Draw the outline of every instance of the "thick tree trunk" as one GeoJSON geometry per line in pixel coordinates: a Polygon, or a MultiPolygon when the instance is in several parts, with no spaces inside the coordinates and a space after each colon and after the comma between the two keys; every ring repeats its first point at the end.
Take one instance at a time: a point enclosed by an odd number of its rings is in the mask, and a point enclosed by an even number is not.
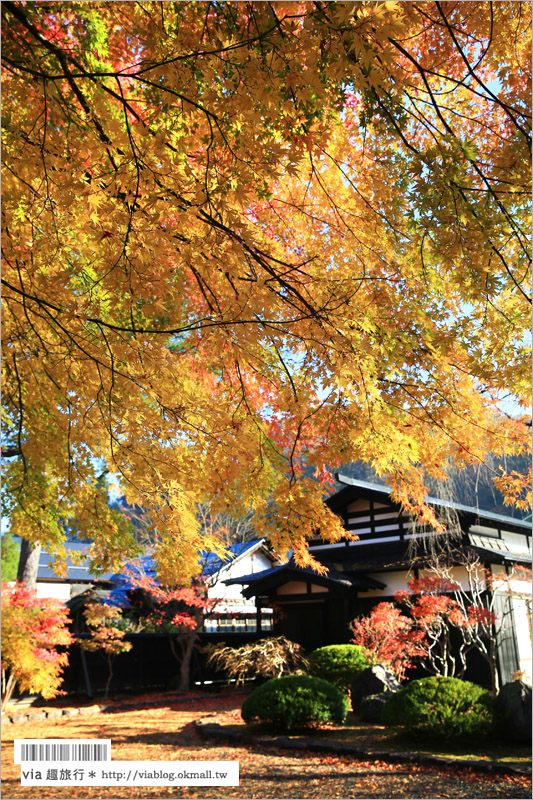
{"type": "Polygon", "coordinates": [[[22,582],[29,588],[35,588],[37,581],[37,576],[39,561],[41,550],[41,545],[32,543],[22,538],[21,543],[17,577],[17,581],[22,582]]]}
{"type": "Polygon", "coordinates": [[[180,678],[178,691],[188,691],[190,687],[190,667],[195,644],[197,636],[197,630],[202,619],[202,612],[197,610],[195,614],[196,624],[196,628],[189,633],[184,646],[183,638],[180,642],[181,650],[181,655],[177,653],[176,643],[169,634],[169,643],[171,650],[173,656],[179,664],[180,668],[180,678]]]}
{"type": "Polygon", "coordinates": [[[188,691],[190,687],[190,667],[194,646],[196,639],[196,632],[192,631],[189,636],[180,666],[180,681],[178,691],[188,691]]]}
{"type": "Polygon", "coordinates": [[[2,671],[2,710],[5,711],[10,701],[16,686],[16,678],[11,671],[6,681],[5,672],[6,671],[2,671]]]}

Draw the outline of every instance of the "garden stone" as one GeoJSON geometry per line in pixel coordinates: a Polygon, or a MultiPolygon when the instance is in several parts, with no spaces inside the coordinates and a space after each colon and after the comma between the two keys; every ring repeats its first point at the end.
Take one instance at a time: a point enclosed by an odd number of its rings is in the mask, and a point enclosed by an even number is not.
{"type": "Polygon", "coordinates": [[[90,716],[95,714],[98,712],[98,708],[94,706],[89,706],[85,707],[81,706],[83,707],[79,707],[79,714],[83,716],[90,716]]]}
{"type": "Polygon", "coordinates": [[[46,719],[46,715],[45,711],[32,711],[27,714],[27,720],[30,722],[34,722],[41,721],[45,719],[46,719]]]}
{"type": "Polygon", "coordinates": [[[502,733],[507,737],[515,741],[531,741],[532,735],[532,687],[522,681],[512,681],[503,686],[497,697],[497,706],[501,716],[502,733]]]}
{"type": "Polygon", "coordinates": [[[395,693],[391,691],[386,691],[378,694],[368,695],[362,698],[360,704],[360,716],[362,721],[373,723],[382,723],[382,713],[387,700],[395,693]]]}
{"type": "Polygon", "coordinates": [[[352,683],[351,690],[352,709],[357,712],[360,707],[362,698],[369,695],[380,694],[384,692],[394,692],[399,691],[402,687],[391,668],[385,664],[377,664],[362,671],[357,675],[352,683]]]}
{"type": "Polygon", "coordinates": [[[27,722],[28,718],[26,714],[16,713],[11,715],[11,720],[13,724],[18,724],[27,722]]]}
{"type": "Polygon", "coordinates": [[[62,713],[61,709],[49,709],[46,713],[47,718],[50,719],[56,719],[61,717],[62,713]]]}

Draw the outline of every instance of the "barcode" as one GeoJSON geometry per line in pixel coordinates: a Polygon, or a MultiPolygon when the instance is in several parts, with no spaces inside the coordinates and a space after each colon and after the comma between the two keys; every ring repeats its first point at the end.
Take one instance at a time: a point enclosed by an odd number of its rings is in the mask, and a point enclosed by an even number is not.
{"type": "Polygon", "coordinates": [[[106,745],[96,744],[23,744],[21,747],[21,761],[103,761],[108,760],[106,745]]]}
{"type": "Polygon", "coordinates": [[[15,763],[34,762],[94,762],[110,760],[110,740],[89,741],[57,740],[30,740],[15,740],[15,763]]]}

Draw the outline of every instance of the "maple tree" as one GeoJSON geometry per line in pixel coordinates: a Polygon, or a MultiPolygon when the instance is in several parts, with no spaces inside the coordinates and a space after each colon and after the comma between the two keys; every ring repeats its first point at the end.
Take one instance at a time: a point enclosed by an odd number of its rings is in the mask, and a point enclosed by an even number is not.
{"type": "Polygon", "coordinates": [[[22,692],[40,693],[46,700],[60,694],[60,687],[62,680],[62,671],[68,662],[68,654],[58,652],[55,647],[69,645],[73,640],[68,628],[68,611],[53,600],[38,598],[35,590],[18,583],[12,586],[2,583],[1,590],[1,610],[2,706],[3,711],[8,704],[16,687],[22,692]]]}
{"type": "MultiPolygon", "coordinates": [[[[530,4],[523,2],[420,2],[33,3],[3,2],[3,48],[3,350],[5,494],[12,530],[35,545],[44,544],[63,558],[64,525],[73,520],[94,543],[90,552],[95,569],[112,569],[139,551],[131,529],[113,517],[97,479],[101,471],[117,476],[129,504],[143,505],[161,533],[155,555],[160,573],[171,585],[198,571],[198,550],[221,548],[216,536],[203,539],[194,502],[208,500],[213,513],[256,511],[255,529],[267,531],[278,551],[293,550],[298,564],[314,563],[304,545],[317,529],[331,542],[344,535],[341,523],[322,502],[323,483],[298,476],[302,453],[325,482],[324,464],[361,459],[390,481],[393,497],[421,519],[439,525],[425,501],[424,474],[442,478],[444,466],[481,462],[486,454],[525,452],[530,438],[522,420],[497,413],[502,393],[528,405],[530,378],[527,339],[529,327],[530,4]]],[[[524,480],[499,483],[523,500],[524,480]]]]}
{"type": "Polygon", "coordinates": [[[387,601],[377,604],[368,616],[355,619],[350,626],[353,633],[352,642],[365,648],[375,663],[384,662],[390,665],[400,680],[404,679],[406,670],[418,663],[430,674],[462,678],[467,670],[469,653],[476,650],[489,666],[492,693],[496,695],[500,687],[498,668],[498,643],[510,630],[513,614],[512,597],[523,599],[529,607],[527,612],[531,617],[531,604],[530,593],[531,569],[517,564],[508,572],[492,572],[484,567],[477,558],[466,556],[460,560],[466,576],[462,583],[455,578],[455,570],[441,558],[432,565],[429,574],[408,581],[408,590],[397,591],[394,596],[397,605],[387,601]],[[503,600],[501,608],[497,608],[499,599],[503,600]],[[408,615],[402,613],[401,608],[408,610],[408,615]]]}
{"type": "Polygon", "coordinates": [[[404,614],[391,602],[383,602],[376,605],[367,617],[356,618],[349,624],[353,635],[350,641],[364,648],[368,658],[375,664],[380,663],[385,663],[390,666],[400,681],[404,679],[407,671],[414,666],[416,660],[425,657],[427,650],[426,632],[417,627],[415,620],[404,614]]]}
{"type": "Polygon", "coordinates": [[[408,584],[409,590],[396,592],[394,598],[408,608],[415,623],[414,629],[423,632],[424,637],[421,642],[423,649],[422,665],[429,673],[446,677],[463,676],[466,669],[467,638],[463,636],[458,648],[452,645],[452,630],[464,632],[479,621],[489,625],[494,624],[494,615],[489,612],[484,620],[481,607],[473,606],[471,601],[467,608],[462,607],[452,594],[458,586],[457,582],[435,575],[411,580],[408,584]]]}
{"type": "Polygon", "coordinates": [[[119,626],[122,615],[121,610],[111,606],[100,603],[88,603],[84,610],[84,618],[90,632],[90,639],[79,639],[79,644],[82,649],[92,652],[101,652],[107,661],[108,675],[105,687],[104,698],[108,697],[110,685],[113,675],[113,663],[116,656],[132,650],[132,644],[128,641],[124,641],[127,631],[119,626]]]}
{"type": "Polygon", "coordinates": [[[453,568],[441,561],[434,564],[428,575],[408,582],[409,590],[394,593],[396,601],[408,608],[417,628],[425,634],[422,646],[424,653],[422,664],[426,670],[438,675],[462,677],[466,671],[468,654],[475,649],[489,666],[492,693],[496,695],[500,687],[497,656],[500,639],[508,634],[512,624],[513,612],[512,602],[514,597],[525,599],[531,616],[530,597],[531,569],[517,564],[508,572],[492,572],[483,566],[477,558],[471,558],[467,555],[461,560],[467,576],[462,583],[455,578],[453,568]],[[452,630],[458,634],[458,641],[452,645],[452,630]],[[504,600],[502,606],[498,608],[498,599],[504,600]]]}
{"type": "Polygon", "coordinates": [[[138,631],[143,630],[164,633],[167,637],[171,653],[179,668],[178,691],[189,690],[191,661],[196,643],[198,630],[203,620],[213,609],[219,598],[208,598],[205,586],[198,580],[192,581],[187,585],[163,585],[157,580],[150,557],[143,560],[132,561],[124,570],[118,582],[118,589],[126,589],[126,601],[120,601],[138,631]]]}

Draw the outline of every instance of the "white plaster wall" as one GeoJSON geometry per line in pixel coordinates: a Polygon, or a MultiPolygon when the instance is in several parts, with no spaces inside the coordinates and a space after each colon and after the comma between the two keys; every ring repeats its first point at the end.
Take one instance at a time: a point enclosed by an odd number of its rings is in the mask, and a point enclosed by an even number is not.
{"type": "Polygon", "coordinates": [[[532,591],[532,585],[530,581],[510,578],[504,573],[501,565],[493,565],[492,569],[493,581],[493,589],[504,592],[509,592],[531,597],[532,591]]]}
{"type": "Polygon", "coordinates": [[[255,598],[248,599],[244,598],[242,592],[243,584],[225,585],[223,581],[249,574],[260,572],[272,566],[272,562],[262,551],[256,551],[251,553],[247,553],[241,558],[234,561],[222,568],[216,577],[217,579],[208,589],[207,593],[209,599],[218,599],[222,602],[216,604],[215,611],[221,613],[225,612],[256,613],[255,598]]]}
{"type": "Polygon", "coordinates": [[[54,583],[38,582],[36,585],[36,593],[38,598],[50,598],[59,600],[64,602],[70,599],[71,588],[70,584],[62,583],[54,583]]]}
{"type": "Polygon", "coordinates": [[[307,584],[304,582],[292,581],[278,587],[277,594],[281,595],[298,594],[305,594],[307,591],[307,584]]]}
{"type": "Polygon", "coordinates": [[[502,536],[505,542],[512,545],[513,551],[524,552],[530,552],[530,547],[528,546],[527,537],[525,534],[521,534],[502,530],[502,536]]]}
{"type": "Polygon", "coordinates": [[[376,598],[392,596],[396,591],[408,589],[407,583],[415,576],[411,573],[403,570],[401,571],[394,571],[383,573],[368,573],[369,577],[386,584],[386,589],[372,589],[365,591],[360,591],[357,595],[361,598],[376,598]]]}
{"type": "MultiPolygon", "coordinates": [[[[369,577],[386,584],[386,589],[373,589],[366,591],[359,591],[358,596],[362,598],[373,597],[387,597],[391,596],[397,591],[404,590],[408,590],[408,583],[415,577],[413,572],[404,571],[394,571],[382,573],[368,573],[369,577]]],[[[451,577],[464,588],[468,588],[468,578],[466,569],[463,567],[456,567],[451,570],[451,577]]],[[[433,576],[432,570],[425,570],[421,569],[419,572],[420,577],[425,576],[433,576]]]]}
{"type": "MultiPolygon", "coordinates": [[[[455,581],[463,590],[468,591],[470,587],[469,576],[468,570],[463,566],[455,566],[450,569],[449,573],[451,580],[455,581]]],[[[479,590],[482,591],[486,588],[486,584],[483,569],[479,570],[476,570],[476,574],[471,577],[475,585],[479,586],[479,590]]],[[[419,577],[434,577],[435,573],[431,570],[425,569],[419,569],[419,577]]]]}

